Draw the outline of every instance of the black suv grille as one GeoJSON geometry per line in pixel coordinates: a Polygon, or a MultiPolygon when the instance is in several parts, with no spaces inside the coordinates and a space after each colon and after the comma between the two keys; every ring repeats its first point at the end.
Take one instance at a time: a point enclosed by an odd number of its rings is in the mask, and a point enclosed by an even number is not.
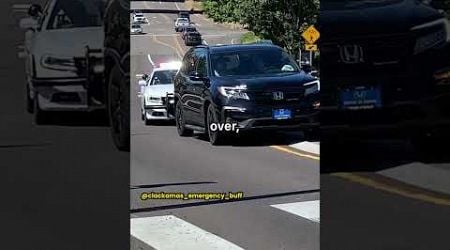
{"type": "Polygon", "coordinates": [[[250,92],[250,99],[255,101],[258,104],[266,104],[270,105],[283,104],[300,103],[300,102],[304,95],[304,90],[286,91],[279,91],[273,90],[275,91],[266,91],[250,92]],[[274,92],[282,92],[283,98],[279,100],[274,99],[274,92]]]}
{"type": "Polygon", "coordinates": [[[321,62],[321,66],[323,70],[331,71],[336,75],[346,75],[365,74],[368,70],[372,73],[377,70],[385,71],[393,70],[397,71],[405,68],[404,60],[410,55],[411,55],[415,40],[413,35],[409,34],[397,34],[395,35],[383,36],[365,37],[347,38],[326,43],[321,45],[321,51],[322,57],[327,59],[321,62]],[[353,55],[354,45],[359,46],[361,49],[363,62],[355,63],[350,63],[343,58],[343,47],[348,46],[348,51],[353,55]]]}

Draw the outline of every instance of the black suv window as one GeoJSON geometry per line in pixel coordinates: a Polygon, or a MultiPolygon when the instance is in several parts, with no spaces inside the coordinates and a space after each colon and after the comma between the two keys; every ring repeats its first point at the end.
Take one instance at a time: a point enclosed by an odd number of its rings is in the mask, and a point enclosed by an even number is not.
{"type": "Polygon", "coordinates": [[[195,53],[196,61],[196,71],[199,76],[207,76],[207,54],[205,49],[197,49],[195,53]]]}
{"type": "Polygon", "coordinates": [[[272,74],[289,74],[298,73],[300,70],[295,62],[286,52],[281,49],[270,47],[268,48],[263,48],[244,50],[218,52],[211,55],[212,71],[215,76],[243,76],[272,74]]]}
{"type": "Polygon", "coordinates": [[[188,51],[185,56],[182,63],[181,72],[186,75],[191,75],[195,70],[195,63],[194,59],[193,50],[189,51],[188,51]]]}

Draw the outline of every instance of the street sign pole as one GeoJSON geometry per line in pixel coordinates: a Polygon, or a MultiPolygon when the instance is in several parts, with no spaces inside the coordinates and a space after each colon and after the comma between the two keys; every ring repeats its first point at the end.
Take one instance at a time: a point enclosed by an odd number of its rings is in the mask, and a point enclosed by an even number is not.
{"type": "Polygon", "coordinates": [[[309,54],[310,60],[309,60],[311,67],[312,65],[312,51],[309,51],[310,53],[309,52],[310,56],[309,54]]]}

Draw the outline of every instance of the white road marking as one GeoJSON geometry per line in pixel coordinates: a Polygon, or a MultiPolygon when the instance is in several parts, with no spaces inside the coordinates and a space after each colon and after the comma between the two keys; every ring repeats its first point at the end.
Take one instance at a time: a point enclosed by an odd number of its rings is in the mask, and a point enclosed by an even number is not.
{"type": "Polygon", "coordinates": [[[149,56],[147,56],[149,61],[152,66],[154,66],[154,63],[151,58],[150,54],[147,55],[149,56]]]}
{"type": "Polygon", "coordinates": [[[316,200],[312,201],[307,201],[291,203],[281,204],[272,205],[270,206],[290,213],[301,217],[305,218],[314,222],[320,223],[320,202],[319,200],[316,200]]]}
{"type": "Polygon", "coordinates": [[[310,153],[318,155],[320,155],[320,144],[313,142],[304,141],[296,144],[290,145],[289,146],[296,149],[310,153]]]}
{"type": "Polygon", "coordinates": [[[175,1],[175,5],[178,10],[181,10],[176,2],[175,1]]]}
{"type": "Polygon", "coordinates": [[[130,234],[146,244],[158,250],[173,250],[177,249],[194,250],[210,250],[214,249],[227,250],[242,250],[244,249],[232,243],[183,220],[171,215],[166,216],[160,216],[141,218],[134,218],[130,219],[130,234]]]}

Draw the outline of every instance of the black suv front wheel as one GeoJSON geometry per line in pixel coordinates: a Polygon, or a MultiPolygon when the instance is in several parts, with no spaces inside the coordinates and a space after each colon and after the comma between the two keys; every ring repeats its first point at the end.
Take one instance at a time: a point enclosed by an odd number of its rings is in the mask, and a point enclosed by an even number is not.
{"type": "Polygon", "coordinates": [[[177,131],[180,136],[190,136],[193,134],[193,130],[189,129],[185,127],[185,123],[183,111],[180,101],[179,100],[176,104],[175,116],[177,131]]]}
{"type": "Polygon", "coordinates": [[[219,118],[217,113],[213,105],[209,105],[208,107],[207,114],[207,131],[209,138],[210,143],[213,145],[220,145],[224,143],[225,141],[225,136],[224,132],[218,130],[214,131],[211,130],[211,126],[213,123],[218,124],[219,122],[219,118]]]}

